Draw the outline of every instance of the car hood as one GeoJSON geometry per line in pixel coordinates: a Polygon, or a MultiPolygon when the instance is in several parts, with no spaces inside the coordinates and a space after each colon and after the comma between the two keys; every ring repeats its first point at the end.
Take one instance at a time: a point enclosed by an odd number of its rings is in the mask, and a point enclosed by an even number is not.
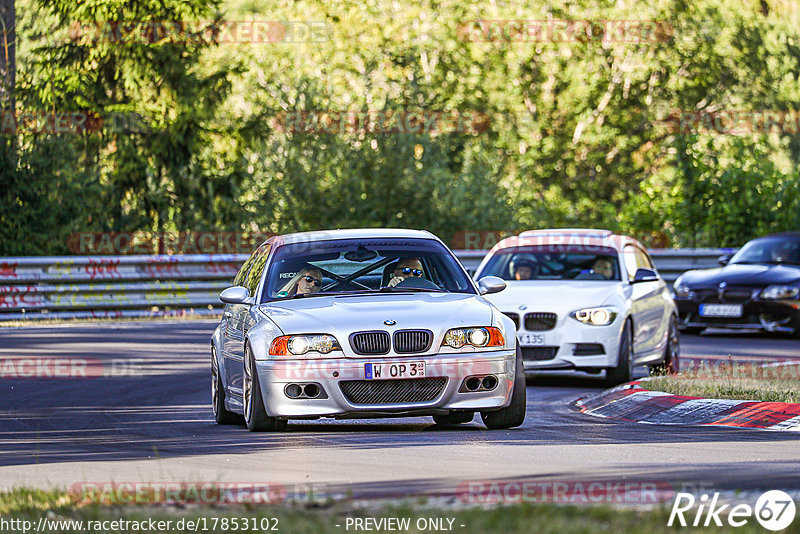
{"type": "Polygon", "coordinates": [[[618,297],[624,299],[625,288],[630,288],[630,284],[620,282],[600,281],[507,281],[507,288],[501,292],[486,297],[503,312],[521,313],[520,306],[526,306],[525,312],[539,312],[568,313],[580,308],[609,304],[618,297]]]}
{"type": "Polygon", "coordinates": [[[721,268],[688,271],[682,277],[682,283],[692,287],[717,287],[719,283],[725,282],[730,285],[765,286],[772,284],[786,284],[800,281],[800,268],[786,265],[752,264],[730,264],[721,268]]]}
{"type": "Polygon", "coordinates": [[[493,308],[485,299],[476,295],[449,293],[397,293],[371,295],[314,297],[285,301],[274,301],[261,306],[260,310],[286,334],[315,333],[326,333],[334,335],[340,343],[346,355],[352,355],[347,339],[352,332],[374,330],[383,330],[390,333],[402,329],[428,329],[434,333],[434,342],[439,342],[448,329],[461,326],[488,326],[492,324],[493,308]],[[386,325],[383,321],[395,321],[394,325],[386,325]]]}

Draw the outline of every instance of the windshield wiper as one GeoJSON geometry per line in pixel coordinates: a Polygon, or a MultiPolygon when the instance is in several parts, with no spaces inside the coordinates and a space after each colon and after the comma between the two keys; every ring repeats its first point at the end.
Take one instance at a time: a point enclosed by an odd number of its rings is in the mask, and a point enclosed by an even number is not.
{"type": "Polygon", "coordinates": [[[333,296],[347,294],[343,292],[317,292],[315,293],[298,293],[289,297],[285,297],[276,299],[277,301],[297,299],[298,298],[316,297],[323,296],[333,296]]]}

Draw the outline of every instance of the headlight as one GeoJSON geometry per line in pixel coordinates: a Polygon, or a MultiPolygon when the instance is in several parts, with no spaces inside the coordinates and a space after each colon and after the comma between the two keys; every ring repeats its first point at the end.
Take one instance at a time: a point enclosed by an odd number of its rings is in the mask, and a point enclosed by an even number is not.
{"type": "Polygon", "coordinates": [[[328,354],[335,350],[341,350],[341,347],[335,337],[327,334],[315,334],[313,335],[301,335],[281,336],[274,339],[270,345],[269,352],[270,356],[300,356],[311,352],[315,352],[321,354],[328,354]]]}
{"type": "Polygon", "coordinates": [[[676,296],[681,298],[685,298],[689,297],[692,292],[688,286],[682,285],[678,285],[676,284],[673,289],[676,296]]]}
{"type": "Polygon", "coordinates": [[[473,328],[463,328],[451,329],[445,334],[442,346],[446,345],[452,348],[457,349],[461,348],[466,345],[470,345],[476,347],[484,347],[505,346],[505,341],[502,333],[497,327],[475,327],[473,328]]]}
{"type": "Polygon", "coordinates": [[[795,286],[781,285],[772,285],[765,288],[760,294],[760,298],[773,300],[788,299],[796,299],[800,294],[800,288],[795,286]]]}
{"type": "Polygon", "coordinates": [[[615,320],[617,313],[614,308],[608,307],[597,307],[595,308],[588,308],[575,311],[570,314],[571,317],[583,323],[598,326],[605,326],[611,324],[615,320]]]}
{"type": "Polygon", "coordinates": [[[680,276],[675,282],[673,286],[673,291],[676,296],[682,298],[687,298],[691,296],[692,292],[690,288],[682,282],[682,276],[680,276]]]}

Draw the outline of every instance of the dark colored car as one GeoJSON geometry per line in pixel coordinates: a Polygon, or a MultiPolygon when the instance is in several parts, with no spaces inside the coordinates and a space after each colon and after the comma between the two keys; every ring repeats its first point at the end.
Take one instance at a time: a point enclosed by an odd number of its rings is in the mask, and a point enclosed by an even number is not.
{"type": "Polygon", "coordinates": [[[741,248],[732,258],[728,255],[719,258],[721,268],[688,271],[680,276],[674,284],[674,297],[679,313],[681,330],[690,333],[697,333],[708,327],[755,329],[771,332],[788,332],[800,337],[800,232],[790,232],[754,239],[741,248]]]}

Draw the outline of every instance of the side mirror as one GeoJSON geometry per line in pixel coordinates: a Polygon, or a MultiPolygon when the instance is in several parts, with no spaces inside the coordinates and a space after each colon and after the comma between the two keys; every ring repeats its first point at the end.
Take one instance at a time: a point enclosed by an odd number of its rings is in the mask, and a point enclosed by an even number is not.
{"type": "Polygon", "coordinates": [[[501,278],[494,276],[486,276],[478,280],[478,285],[481,295],[493,294],[502,291],[506,288],[506,282],[501,278]]]}
{"type": "Polygon", "coordinates": [[[222,291],[219,298],[222,302],[230,304],[251,304],[252,302],[249,295],[249,291],[247,288],[240,286],[232,286],[222,291]]]}
{"type": "Polygon", "coordinates": [[[659,279],[657,274],[654,270],[643,268],[639,268],[635,273],[632,283],[649,282],[658,281],[659,279]]]}
{"type": "Polygon", "coordinates": [[[725,254],[723,255],[718,257],[717,261],[718,261],[719,265],[724,266],[726,266],[730,261],[733,255],[729,254],[725,254]]]}

